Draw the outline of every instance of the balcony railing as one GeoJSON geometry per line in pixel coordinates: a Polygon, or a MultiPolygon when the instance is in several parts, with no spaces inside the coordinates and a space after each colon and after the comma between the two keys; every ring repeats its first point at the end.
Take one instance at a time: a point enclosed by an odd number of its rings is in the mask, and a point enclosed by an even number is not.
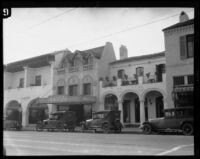
{"type": "Polygon", "coordinates": [[[164,78],[166,78],[166,74],[164,72],[162,75],[162,78],[159,80],[156,79],[156,76],[147,76],[149,77],[144,76],[140,76],[136,78],[134,77],[120,79],[114,80],[102,80],[101,78],[102,82],[102,87],[106,88],[105,87],[121,86],[134,85],[143,84],[158,83],[163,82],[167,79],[164,78]]]}
{"type": "Polygon", "coordinates": [[[83,69],[84,71],[88,70],[92,70],[93,69],[93,65],[83,65],[83,69]]]}
{"type": "Polygon", "coordinates": [[[78,72],[79,71],[79,67],[70,67],[69,70],[70,73],[74,72],[78,72]]]}
{"type": "Polygon", "coordinates": [[[117,81],[111,80],[113,81],[103,81],[102,87],[112,87],[117,86],[117,81]]]}

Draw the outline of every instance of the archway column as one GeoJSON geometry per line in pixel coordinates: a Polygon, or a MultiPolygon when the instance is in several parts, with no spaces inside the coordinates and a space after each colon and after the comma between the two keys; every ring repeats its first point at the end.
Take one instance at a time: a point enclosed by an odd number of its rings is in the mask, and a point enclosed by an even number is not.
{"type": "Polygon", "coordinates": [[[120,112],[121,110],[120,120],[123,125],[123,106],[122,101],[118,101],[118,105],[120,112]]]}
{"type": "Polygon", "coordinates": [[[165,98],[163,98],[164,109],[167,109],[168,108],[167,103],[167,99],[165,98]]]}
{"type": "Polygon", "coordinates": [[[143,123],[145,120],[145,110],[144,103],[144,99],[140,99],[140,123],[143,123]]]}

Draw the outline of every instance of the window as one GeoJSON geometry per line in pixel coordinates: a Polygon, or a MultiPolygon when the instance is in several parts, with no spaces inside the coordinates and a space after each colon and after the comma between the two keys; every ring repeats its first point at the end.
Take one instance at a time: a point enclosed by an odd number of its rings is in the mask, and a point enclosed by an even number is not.
{"type": "Polygon", "coordinates": [[[118,70],[118,78],[121,79],[124,77],[125,73],[124,69],[120,69],[122,70],[118,70]]]}
{"type": "Polygon", "coordinates": [[[41,75],[39,75],[35,77],[35,85],[37,86],[41,86],[41,75]]]}
{"type": "Polygon", "coordinates": [[[78,95],[78,85],[70,85],[69,88],[69,96],[74,96],[78,95]]]}
{"type": "Polygon", "coordinates": [[[91,95],[91,83],[86,83],[84,84],[83,85],[83,95],[91,95]]]}
{"type": "Polygon", "coordinates": [[[187,75],[188,80],[188,84],[193,84],[194,82],[194,76],[193,75],[189,75],[188,77],[187,75]]]}
{"type": "Polygon", "coordinates": [[[143,76],[144,72],[144,68],[143,67],[140,67],[136,68],[136,75],[139,76],[143,76]]]}
{"type": "Polygon", "coordinates": [[[184,76],[176,76],[178,77],[173,77],[173,80],[174,86],[180,85],[184,85],[185,84],[184,80],[184,76]]]}
{"type": "Polygon", "coordinates": [[[180,38],[180,57],[181,59],[185,59],[193,57],[194,53],[194,34],[188,34],[190,35],[182,36],[180,38]]]}
{"type": "Polygon", "coordinates": [[[24,86],[24,78],[20,78],[19,83],[19,88],[23,88],[24,86]]]}
{"type": "Polygon", "coordinates": [[[58,95],[63,95],[64,93],[64,86],[59,86],[57,87],[58,95]]]}

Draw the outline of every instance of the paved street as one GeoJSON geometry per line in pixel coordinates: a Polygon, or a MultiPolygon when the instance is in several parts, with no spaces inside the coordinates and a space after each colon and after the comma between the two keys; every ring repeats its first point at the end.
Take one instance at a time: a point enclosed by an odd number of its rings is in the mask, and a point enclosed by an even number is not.
{"type": "Polygon", "coordinates": [[[58,132],[47,132],[25,131],[4,131],[4,147],[5,145],[7,155],[20,155],[27,155],[31,156],[38,155],[193,155],[194,153],[193,136],[171,135],[154,135],[132,134],[118,134],[86,133],[82,133],[74,132],[76,133],[58,132]]]}

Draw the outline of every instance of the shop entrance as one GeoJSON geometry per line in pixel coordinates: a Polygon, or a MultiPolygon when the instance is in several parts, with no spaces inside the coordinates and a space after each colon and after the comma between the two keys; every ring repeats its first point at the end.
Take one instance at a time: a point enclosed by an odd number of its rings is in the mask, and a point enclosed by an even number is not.
{"type": "Polygon", "coordinates": [[[71,105],[70,104],[69,111],[73,111],[76,112],[77,121],[77,125],[79,125],[82,120],[83,122],[84,118],[84,112],[83,105],[79,105],[81,104],[77,105],[71,105]]]}

